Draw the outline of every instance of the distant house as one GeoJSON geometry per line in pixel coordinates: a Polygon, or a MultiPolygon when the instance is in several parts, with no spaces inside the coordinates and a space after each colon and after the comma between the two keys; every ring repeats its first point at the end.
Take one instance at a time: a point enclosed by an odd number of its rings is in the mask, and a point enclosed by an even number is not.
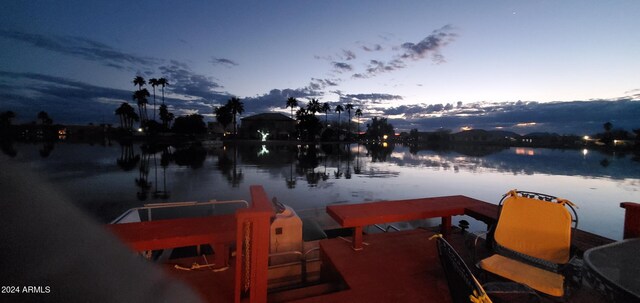
{"type": "Polygon", "coordinates": [[[243,137],[248,138],[260,139],[261,137],[259,131],[263,133],[269,132],[268,139],[280,139],[282,140],[289,139],[295,132],[296,121],[285,115],[280,113],[263,113],[247,117],[241,119],[240,133],[243,137]]]}
{"type": "Polygon", "coordinates": [[[465,143],[509,143],[515,141],[520,136],[512,132],[500,131],[488,131],[480,129],[475,129],[473,130],[468,130],[453,134],[452,137],[454,142],[465,143]]]}

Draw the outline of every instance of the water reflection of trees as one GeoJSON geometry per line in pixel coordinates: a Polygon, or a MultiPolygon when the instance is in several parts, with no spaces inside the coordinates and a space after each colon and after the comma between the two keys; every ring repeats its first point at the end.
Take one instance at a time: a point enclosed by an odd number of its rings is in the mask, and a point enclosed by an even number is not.
{"type": "Polygon", "coordinates": [[[394,144],[390,144],[386,143],[380,144],[370,144],[366,145],[367,152],[367,156],[370,156],[372,162],[386,162],[388,157],[390,156],[394,149],[394,144]]]}
{"type": "Polygon", "coordinates": [[[172,164],[198,169],[203,166],[208,155],[215,160],[213,168],[219,172],[231,187],[239,187],[245,180],[247,167],[269,174],[271,178],[283,180],[287,188],[292,189],[302,185],[312,187],[330,187],[338,181],[345,182],[356,177],[383,178],[399,176],[400,171],[378,163],[386,162],[404,166],[429,167],[456,172],[464,171],[481,173],[487,170],[517,174],[544,173],[562,175],[587,175],[624,177],[625,173],[620,174],[619,170],[627,171],[626,175],[637,178],[638,172],[632,172],[629,163],[638,163],[629,160],[630,154],[613,153],[609,154],[590,152],[588,156],[583,156],[580,151],[572,150],[533,149],[529,152],[519,153],[515,148],[462,146],[454,148],[446,148],[428,149],[380,144],[361,145],[357,144],[330,144],[316,145],[236,143],[223,145],[224,147],[209,152],[197,144],[186,144],[182,146],[145,146],[137,153],[131,144],[122,144],[118,164],[125,172],[138,167],[138,173],[135,179],[138,198],[144,200],[153,194],[153,198],[165,199],[169,197],[167,186],[167,169],[172,164]]]}
{"type": "Polygon", "coordinates": [[[220,171],[226,177],[228,182],[234,187],[238,187],[242,181],[244,177],[243,173],[241,168],[238,168],[238,146],[236,145],[225,146],[225,147],[222,151],[222,153],[218,155],[218,159],[217,166],[220,171]]]}
{"type": "Polygon", "coordinates": [[[137,188],[136,195],[137,199],[141,201],[146,201],[151,193],[155,199],[168,199],[170,196],[170,192],[167,188],[167,169],[171,163],[181,166],[185,166],[195,169],[202,167],[207,155],[206,150],[198,143],[191,143],[174,147],[167,144],[144,144],[140,145],[140,153],[136,153],[133,142],[120,142],[120,155],[116,161],[118,166],[124,171],[131,171],[137,167],[138,169],[138,175],[134,179],[134,183],[137,188]],[[153,167],[153,182],[150,181],[150,174],[153,167]]]}
{"type": "Polygon", "coordinates": [[[140,160],[140,155],[134,153],[133,144],[130,142],[120,142],[120,150],[121,150],[119,158],[117,160],[117,165],[124,171],[130,171],[134,169],[137,165],[140,160]]]}

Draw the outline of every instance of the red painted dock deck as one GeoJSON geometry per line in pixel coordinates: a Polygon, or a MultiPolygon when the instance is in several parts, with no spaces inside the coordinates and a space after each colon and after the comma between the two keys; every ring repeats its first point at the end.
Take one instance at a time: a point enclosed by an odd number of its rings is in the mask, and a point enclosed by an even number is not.
{"type": "MultiPolygon", "coordinates": [[[[360,235],[364,249],[355,251],[350,239],[334,238],[320,241],[321,257],[323,262],[321,282],[341,285],[322,293],[306,294],[304,289],[295,290],[296,296],[281,296],[269,294],[269,302],[323,302],[451,302],[447,282],[439,261],[435,242],[428,239],[435,231],[418,229],[406,231],[360,235]]],[[[494,223],[498,215],[498,206],[463,196],[444,197],[380,202],[378,206],[371,208],[375,203],[329,207],[327,211],[344,227],[360,227],[371,224],[431,217],[441,217],[465,214],[489,224],[494,223]],[[353,211],[364,207],[368,210],[362,212],[353,211]],[[430,205],[435,207],[431,209],[422,209],[430,205]]],[[[263,228],[252,229],[252,242],[257,241],[251,247],[251,281],[253,290],[260,289],[260,293],[250,291],[251,296],[238,297],[242,270],[245,265],[237,256],[245,255],[241,248],[246,241],[246,232],[240,233],[245,224],[236,223],[236,257],[230,258],[228,270],[217,272],[210,270],[184,272],[165,264],[165,269],[172,275],[187,282],[208,302],[266,302],[266,259],[254,260],[255,255],[265,259],[268,252],[268,238],[263,235],[263,228]]],[[[578,249],[584,249],[613,241],[582,231],[576,231],[574,243],[578,249]]],[[[465,235],[455,230],[447,238],[467,262],[472,265],[471,250],[464,245],[465,235]]],[[[567,302],[605,302],[587,286],[572,296],[567,302]]],[[[264,207],[257,212],[248,210],[246,215],[262,214],[260,218],[268,218],[267,196],[261,189],[252,191],[264,207]]],[[[188,267],[193,260],[180,260],[182,266],[188,267]]],[[[451,221],[443,219],[443,226],[451,221]]],[[[235,218],[241,220],[243,213],[235,218]]]]}
{"type": "Polygon", "coordinates": [[[299,300],[294,302],[306,303],[351,302],[451,302],[444,273],[441,268],[436,249],[435,242],[428,239],[434,233],[419,229],[408,231],[388,233],[365,236],[366,249],[359,251],[354,251],[347,242],[339,238],[321,241],[321,249],[324,264],[344,279],[347,289],[326,295],[299,300]]]}

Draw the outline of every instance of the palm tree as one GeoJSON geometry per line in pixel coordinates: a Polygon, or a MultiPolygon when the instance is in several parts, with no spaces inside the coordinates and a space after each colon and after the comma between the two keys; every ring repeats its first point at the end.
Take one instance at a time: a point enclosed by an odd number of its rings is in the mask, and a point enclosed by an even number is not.
{"type": "Polygon", "coordinates": [[[174,118],[174,114],[168,111],[168,109],[166,105],[164,104],[162,104],[159,109],[159,114],[160,118],[163,123],[164,128],[167,129],[169,128],[169,124],[174,118]]]}
{"type": "Polygon", "coordinates": [[[156,114],[156,94],[155,87],[159,85],[160,84],[157,78],[152,78],[149,80],[149,84],[153,87],[153,98],[154,104],[153,119],[155,122],[156,114]]]}
{"type": "Polygon", "coordinates": [[[146,84],[146,82],[144,78],[140,76],[136,76],[133,81],[134,86],[138,86],[140,91],[142,88],[142,86],[146,84]]]}
{"type": "Polygon", "coordinates": [[[147,89],[142,89],[137,91],[133,94],[132,98],[137,101],[138,108],[140,116],[141,121],[144,122],[147,120],[146,108],[146,104],[148,103],[147,97],[151,96],[147,89]]]}
{"type": "Polygon", "coordinates": [[[214,108],[214,113],[216,117],[216,119],[221,125],[223,129],[223,132],[226,132],[227,127],[232,121],[233,120],[229,106],[225,105],[223,106],[214,108]]]}
{"type": "Polygon", "coordinates": [[[237,130],[236,115],[241,115],[244,111],[244,107],[243,103],[240,99],[236,97],[232,97],[232,98],[228,100],[227,105],[230,109],[233,116],[234,131],[234,135],[237,135],[237,130]]]}
{"type": "Polygon", "coordinates": [[[118,116],[119,116],[121,128],[125,128],[125,116],[124,111],[125,104],[129,105],[125,102],[123,102],[120,107],[119,107],[115,110],[115,114],[118,116]]]}
{"type": "Polygon", "coordinates": [[[136,120],[135,121],[139,120],[139,118],[134,109],[127,102],[123,102],[120,107],[119,106],[117,110],[116,108],[115,114],[119,116],[121,122],[121,126],[126,129],[130,129],[133,125],[133,121],[136,120]]]}
{"type": "Polygon", "coordinates": [[[330,113],[331,108],[329,104],[330,103],[324,102],[321,108],[321,112],[325,113],[325,128],[327,124],[328,115],[327,117],[329,111],[330,113]]]}
{"type": "Polygon", "coordinates": [[[339,115],[338,122],[338,130],[340,130],[341,118],[341,112],[345,111],[344,110],[344,107],[340,104],[338,104],[335,109],[335,113],[336,111],[339,115]]]}
{"type": "Polygon", "coordinates": [[[162,77],[158,79],[158,84],[161,85],[162,91],[162,104],[165,104],[164,99],[164,88],[169,85],[169,83],[167,79],[163,77],[162,77]]]}
{"type": "Polygon", "coordinates": [[[351,119],[351,110],[355,107],[350,103],[348,103],[345,107],[345,109],[348,113],[349,118],[348,123],[348,134],[350,137],[351,133],[350,127],[351,119]]]}
{"type": "Polygon", "coordinates": [[[291,108],[291,118],[294,119],[293,113],[294,109],[294,107],[297,107],[298,105],[298,100],[292,97],[289,97],[287,100],[285,109],[286,108],[289,107],[291,108]]]}
{"type": "Polygon", "coordinates": [[[312,98],[307,105],[307,109],[314,115],[316,113],[321,111],[321,106],[319,100],[312,98]]]}
{"type": "Polygon", "coordinates": [[[359,107],[355,112],[355,116],[358,117],[358,136],[360,133],[360,119],[363,114],[361,109],[359,107]]]}

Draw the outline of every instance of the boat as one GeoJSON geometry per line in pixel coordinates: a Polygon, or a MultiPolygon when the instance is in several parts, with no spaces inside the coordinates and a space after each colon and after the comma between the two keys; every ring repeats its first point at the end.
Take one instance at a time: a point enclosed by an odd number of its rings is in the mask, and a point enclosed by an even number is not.
{"type": "MultiPolygon", "coordinates": [[[[308,218],[303,218],[292,208],[268,197],[262,186],[251,186],[251,201],[212,201],[151,204],[129,210],[115,220],[107,227],[120,239],[151,262],[156,263],[174,277],[191,285],[204,301],[215,302],[451,302],[446,279],[440,266],[434,242],[428,239],[434,234],[442,232],[470,263],[474,257],[464,251],[467,244],[479,240],[471,233],[451,225],[451,215],[465,215],[488,224],[495,224],[498,214],[498,205],[463,196],[432,197],[416,199],[333,205],[328,205],[325,212],[338,223],[328,227],[308,218]],[[436,226],[413,229],[398,228],[394,222],[411,221],[439,217],[442,223],[436,226]]],[[[616,242],[582,230],[575,230],[572,242],[579,255],[592,248],[616,242]]],[[[585,283],[567,302],[605,302],[606,298],[597,287],[585,283]]],[[[625,236],[640,237],[640,207],[627,203],[622,206],[627,210],[628,221],[625,225],[625,236]]]]}

